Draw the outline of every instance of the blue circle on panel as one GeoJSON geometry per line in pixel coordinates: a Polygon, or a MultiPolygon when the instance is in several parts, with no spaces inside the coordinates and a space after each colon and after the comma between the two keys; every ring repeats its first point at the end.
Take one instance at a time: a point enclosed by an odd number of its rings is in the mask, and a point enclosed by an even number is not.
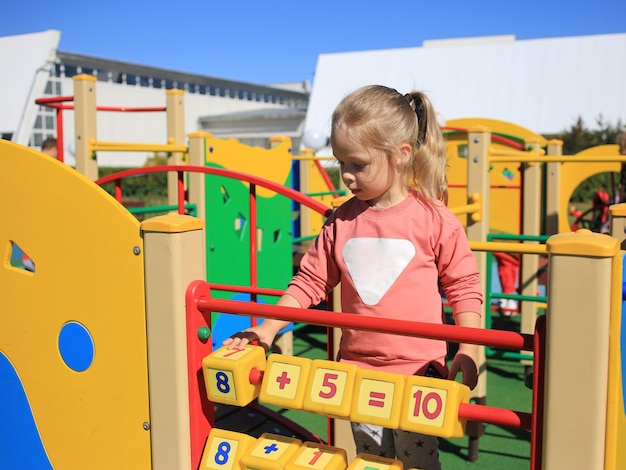
{"type": "Polygon", "coordinates": [[[95,350],[93,340],[90,333],[82,324],[75,322],[68,322],[61,329],[58,342],[60,354],[63,360],[68,367],[80,373],[90,367],[93,360],[95,350]]]}

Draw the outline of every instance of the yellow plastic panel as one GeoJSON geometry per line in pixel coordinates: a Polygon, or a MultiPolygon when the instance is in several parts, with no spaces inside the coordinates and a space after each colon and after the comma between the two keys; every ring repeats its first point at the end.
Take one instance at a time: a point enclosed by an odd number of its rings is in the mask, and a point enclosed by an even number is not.
{"type": "MultiPolygon", "coordinates": [[[[290,176],[292,162],[291,139],[286,138],[277,146],[269,150],[261,147],[253,147],[245,145],[233,139],[207,138],[206,143],[207,162],[231,170],[254,175],[280,184],[285,184],[290,176]]],[[[257,190],[260,197],[273,197],[275,193],[260,186],[257,190]]]]}
{"type": "Polygon", "coordinates": [[[93,182],[66,165],[39,152],[2,140],[0,144],[0,246],[3,264],[0,268],[0,352],[12,366],[25,396],[47,457],[54,468],[72,469],[77,468],[105,469],[118,468],[151,469],[145,309],[144,302],[143,244],[139,223],[127,210],[93,182]],[[36,262],[36,272],[30,273],[10,265],[10,250],[14,242],[36,262]],[[80,361],[68,351],[72,346],[80,361]]]}

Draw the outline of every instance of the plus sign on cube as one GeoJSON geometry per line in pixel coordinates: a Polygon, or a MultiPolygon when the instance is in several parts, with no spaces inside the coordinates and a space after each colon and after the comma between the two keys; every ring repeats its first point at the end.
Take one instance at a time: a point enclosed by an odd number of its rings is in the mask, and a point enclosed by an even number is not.
{"type": "Polygon", "coordinates": [[[346,450],[318,443],[309,442],[305,442],[298,450],[292,459],[285,468],[285,470],[308,470],[312,469],[321,470],[345,470],[348,464],[346,450]]]}
{"type": "Polygon", "coordinates": [[[261,385],[260,381],[251,381],[251,373],[262,371],[266,363],[265,350],[259,346],[246,345],[244,349],[228,349],[224,346],[205,357],[202,361],[204,378],[208,397],[213,402],[239,406],[246,406],[259,396],[261,385]]]}
{"type": "Polygon", "coordinates": [[[359,369],[356,375],[350,417],[350,421],[378,425],[393,429],[398,429],[400,421],[401,403],[403,395],[405,379],[404,375],[363,369],[359,369]]]}
{"type": "Polygon", "coordinates": [[[358,370],[357,365],[317,359],[312,361],[312,366],[309,375],[307,391],[304,398],[303,406],[304,410],[313,412],[334,418],[346,418],[350,415],[355,376],[358,370]]]}
{"type": "Polygon", "coordinates": [[[309,359],[283,355],[279,354],[271,354],[268,359],[266,368],[264,373],[260,395],[260,400],[265,403],[292,409],[299,410],[303,409],[303,402],[304,396],[307,386],[307,380],[312,361],[309,359]]]}
{"type": "Polygon", "coordinates": [[[464,436],[466,420],[459,419],[458,414],[460,403],[469,403],[470,397],[470,388],[456,381],[416,376],[411,376],[406,379],[405,391],[400,422],[400,428],[404,430],[414,432],[449,438],[460,438],[464,436]]]}
{"type": "Polygon", "coordinates": [[[286,468],[287,463],[291,460],[302,444],[301,440],[267,433],[263,433],[259,438],[254,446],[248,450],[250,451],[240,459],[241,470],[281,470],[286,468]]]}
{"type": "Polygon", "coordinates": [[[355,458],[347,468],[347,470],[404,470],[404,466],[401,461],[383,457],[360,453],[355,458]]]}
{"type": "Polygon", "coordinates": [[[218,470],[240,470],[240,458],[257,442],[257,439],[245,434],[214,428],[212,428],[206,443],[199,468],[203,469],[218,470]]]}

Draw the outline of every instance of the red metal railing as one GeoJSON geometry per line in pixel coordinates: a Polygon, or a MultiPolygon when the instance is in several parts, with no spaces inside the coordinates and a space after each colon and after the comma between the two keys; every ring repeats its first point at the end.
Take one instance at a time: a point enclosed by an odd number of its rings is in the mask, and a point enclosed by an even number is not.
{"type": "MultiPolygon", "coordinates": [[[[74,104],[67,105],[63,103],[75,101],[73,96],[55,96],[53,97],[44,97],[36,99],[34,103],[51,108],[56,109],[57,144],[58,160],[64,163],[64,148],[63,115],[62,111],[67,110],[74,110],[74,104]]],[[[162,112],[168,109],[165,107],[125,107],[103,106],[97,106],[96,111],[129,112],[162,112]]]]}

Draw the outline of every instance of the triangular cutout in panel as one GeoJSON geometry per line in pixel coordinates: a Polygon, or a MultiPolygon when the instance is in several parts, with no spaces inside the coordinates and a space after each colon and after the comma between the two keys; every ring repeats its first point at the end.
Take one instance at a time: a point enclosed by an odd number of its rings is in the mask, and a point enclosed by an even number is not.
{"type": "Polygon", "coordinates": [[[35,272],[35,263],[29,255],[15,242],[11,240],[11,265],[17,268],[23,269],[30,272],[35,272]]]}

